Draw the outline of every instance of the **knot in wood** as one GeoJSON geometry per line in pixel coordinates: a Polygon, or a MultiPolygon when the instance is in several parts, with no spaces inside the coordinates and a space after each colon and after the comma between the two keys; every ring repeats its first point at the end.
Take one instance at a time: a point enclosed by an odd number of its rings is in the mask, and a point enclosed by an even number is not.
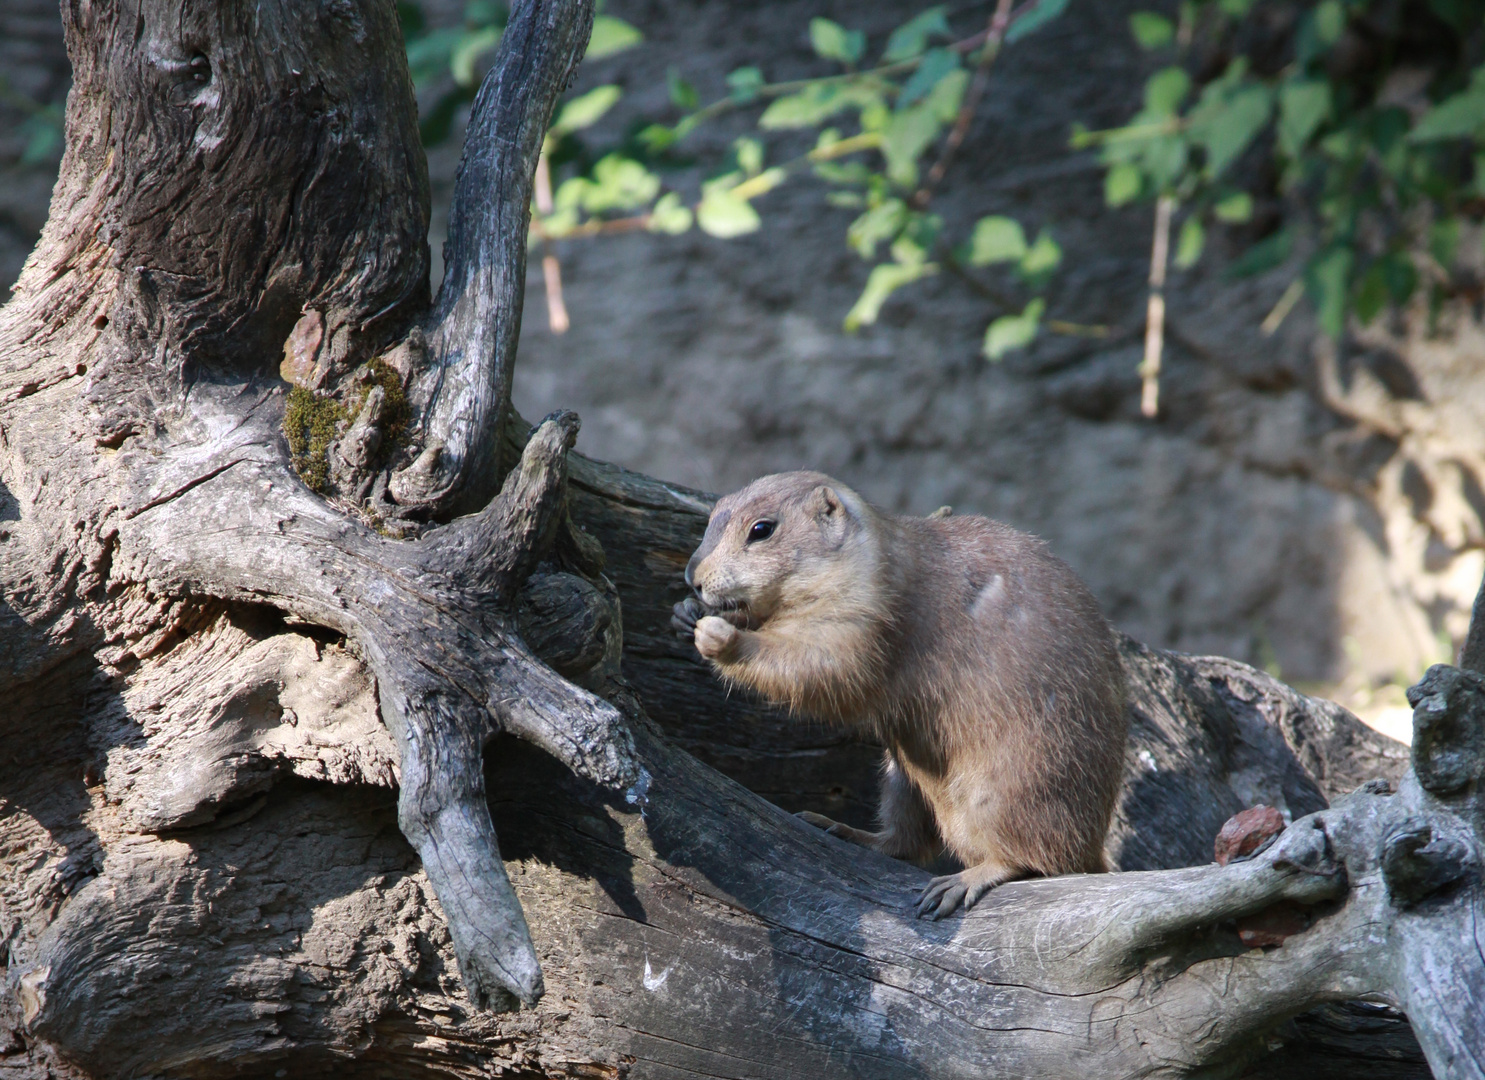
{"type": "Polygon", "coordinates": [[[1381,866],[1389,897],[1396,908],[1408,908],[1442,892],[1474,871],[1477,862],[1471,844],[1459,837],[1450,835],[1425,818],[1410,818],[1394,829],[1384,841],[1381,866]]]}
{"type": "Polygon", "coordinates": [[[1443,796],[1457,792],[1485,776],[1485,679],[1476,673],[1445,665],[1433,665],[1418,684],[1408,690],[1408,700],[1414,707],[1413,770],[1420,784],[1433,795],[1443,796]]]}

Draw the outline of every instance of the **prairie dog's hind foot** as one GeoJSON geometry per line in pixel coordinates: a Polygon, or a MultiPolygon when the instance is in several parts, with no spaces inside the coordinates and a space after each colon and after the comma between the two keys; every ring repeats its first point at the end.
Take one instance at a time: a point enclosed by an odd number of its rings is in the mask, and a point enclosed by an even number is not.
{"type": "Polygon", "coordinates": [[[924,889],[917,902],[917,917],[938,920],[951,914],[962,906],[966,911],[987,893],[997,886],[1020,876],[1017,871],[996,862],[986,862],[952,875],[934,877],[924,889]]]}
{"type": "Polygon", "coordinates": [[[808,824],[820,829],[831,835],[875,850],[879,849],[878,838],[876,834],[838,822],[826,816],[810,811],[799,811],[795,815],[808,824]]]}

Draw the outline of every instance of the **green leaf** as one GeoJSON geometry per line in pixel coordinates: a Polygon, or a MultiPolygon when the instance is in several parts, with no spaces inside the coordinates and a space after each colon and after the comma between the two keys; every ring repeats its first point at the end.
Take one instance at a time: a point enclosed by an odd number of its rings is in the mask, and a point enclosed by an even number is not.
{"type": "Polygon", "coordinates": [[[1198,217],[1191,215],[1185,220],[1178,235],[1177,248],[1174,261],[1179,269],[1188,269],[1198,261],[1204,247],[1205,237],[1204,227],[1198,217]]]}
{"type": "Polygon", "coordinates": [[[900,261],[906,261],[904,256],[898,251],[898,244],[909,242],[921,249],[924,255],[932,248],[942,230],[943,221],[940,215],[913,211],[909,215],[901,240],[894,243],[894,256],[900,261]]]}
{"type": "Polygon", "coordinates": [[[887,175],[892,182],[903,187],[914,186],[917,181],[917,159],[935,140],[939,132],[940,122],[930,109],[923,105],[894,114],[884,134],[882,148],[887,167],[887,175]]]}
{"type": "Polygon", "coordinates": [[[443,77],[447,71],[452,52],[466,32],[459,28],[444,28],[432,32],[408,43],[406,48],[410,72],[417,87],[421,89],[433,79],[443,77]]]}
{"type": "Polygon", "coordinates": [[[1246,222],[1251,219],[1253,210],[1253,200],[1250,194],[1246,192],[1237,192],[1221,199],[1214,208],[1214,215],[1220,221],[1230,224],[1234,224],[1246,222]]]}
{"type": "Polygon", "coordinates": [[[661,184],[660,178],[637,161],[614,153],[601,158],[594,167],[592,180],[582,191],[582,206],[590,215],[617,210],[631,210],[649,203],[658,195],[661,184]]]}
{"type": "Polygon", "coordinates": [[[929,40],[934,37],[950,38],[951,32],[946,20],[944,6],[936,6],[923,11],[896,29],[889,38],[883,58],[886,63],[893,63],[912,58],[924,51],[929,40]]]}
{"type": "Polygon", "coordinates": [[[482,56],[496,47],[501,39],[501,30],[494,27],[487,27],[462,35],[450,55],[450,70],[457,84],[466,88],[472,88],[476,83],[475,65],[482,56]]]}
{"type": "Polygon", "coordinates": [[[1225,14],[1234,18],[1244,18],[1256,0],[1219,0],[1219,8],[1225,14]]]}
{"type": "Polygon", "coordinates": [[[1436,221],[1430,226],[1428,241],[1430,254],[1447,273],[1453,270],[1460,233],[1460,223],[1458,218],[1451,217],[1436,221]]]}
{"type": "Polygon", "coordinates": [[[959,57],[949,49],[933,49],[924,56],[917,69],[903,86],[897,101],[897,108],[901,110],[916,103],[927,96],[945,76],[959,69],[959,57]]]}
{"type": "Polygon", "coordinates": [[[1143,185],[1143,176],[1141,171],[1135,164],[1121,163],[1111,167],[1105,177],[1104,190],[1106,205],[1112,208],[1124,205],[1139,196],[1143,185]]]}
{"type": "Polygon", "coordinates": [[[898,235],[906,223],[908,211],[905,203],[901,199],[890,198],[872,207],[856,218],[849,227],[847,233],[847,243],[862,259],[874,259],[878,243],[892,240],[898,235]]]}
{"type": "Polygon", "coordinates": [[[1230,279],[1239,279],[1263,273],[1276,267],[1287,261],[1293,251],[1294,233],[1290,228],[1284,228],[1252,246],[1228,267],[1224,275],[1230,279]]]}
{"type": "Polygon", "coordinates": [[[936,264],[924,262],[909,263],[895,263],[882,264],[873,268],[861,295],[845,317],[844,328],[848,331],[853,331],[875,322],[884,303],[897,288],[938,272],[936,264]]]}
{"type": "Polygon", "coordinates": [[[1406,252],[1391,252],[1382,259],[1383,274],[1392,302],[1399,305],[1405,304],[1412,296],[1418,281],[1418,274],[1412,260],[1406,252]]]}
{"type": "Polygon", "coordinates": [[[762,169],[764,158],[764,148],[762,142],[753,138],[743,137],[736,140],[733,145],[738,166],[750,177],[757,175],[762,169]]]}
{"type": "Polygon", "coordinates": [[[1356,291],[1353,306],[1358,319],[1364,325],[1369,325],[1386,306],[1388,299],[1384,268],[1380,259],[1371,265],[1361,280],[1356,291]]]}
{"type": "Polygon", "coordinates": [[[471,28],[478,28],[490,25],[504,27],[507,17],[505,5],[495,0],[470,0],[465,4],[464,16],[465,24],[471,28]]]}
{"type": "Polygon", "coordinates": [[[650,124],[639,131],[635,137],[642,146],[651,154],[660,154],[675,144],[679,139],[676,130],[660,124],[650,124]]]}
{"type": "Polygon", "coordinates": [[[728,239],[755,231],[760,227],[761,220],[756,210],[746,201],[736,197],[728,191],[714,189],[705,194],[696,211],[696,222],[705,233],[718,238],[728,239]]]}
{"type": "Polygon", "coordinates": [[[1045,308],[1045,301],[1040,298],[1034,298],[1019,315],[1008,315],[997,318],[988,326],[984,339],[983,348],[984,356],[993,361],[998,361],[1008,352],[1026,346],[1036,337],[1041,317],[1045,308]]]}
{"type": "Polygon", "coordinates": [[[1061,248],[1046,230],[1042,230],[1034,243],[1022,258],[1018,271],[1034,288],[1039,288],[1060,263],[1062,256],[1061,248]]]}
{"type": "Polygon", "coordinates": [[[548,238],[559,239],[571,233],[579,223],[579,215],[578,210],[572,207],[568,207],[540,217],[540,223],[543,234],[548,238]]]}
{"type": "Polygon", "coordinates": [[[1187,142],[1179,136],[1169,136],[1148,140],[1140,156],[1140,161],[1152,187],[1159,191],[1169,191],[1185,173],[1189,156],[1187,142]]]}
{"type": "Polygon", "coordinates": [[[699,96],[695,87],[681,75],[676,68],[671,67],[667,69],[666,81],[669,98],[672,104],[683,110],[693,110],[699,105],[699,96]]]}
{"type": "Polygon", "coordinates": [[[871,171],[862,161],[840,162],[822,162],[814,166],[813,171],[816,175],[830,183],[837,184],[862,185],[867,183],[872,175],[871,171]]]}
{"type": "Polygon", "coordinates": [[[579,176],[563,181],[558,187],[554,196],[554,208],[557,213],[561,213],[581,207],[586,192],[592,183],[588,178],[579,176]]]}
{"type": "Polygon", "coordinates": [[[643,34],[630,24],[620,19],[605,15],[599,15],[594,18],[593,27],[585,55],[586,60],[598,60],[617,54],[643,42],[643,34]]]}
{"type": "Polygon", "coordinates": [[[1035,6],[1014,21],[1006,32],[1004,40],[1008,44],[1013,43],[1035,32],[1062,15],[1068,6],[1068,0],[1040,0],[1035,6]]]}
{"type": "Polygon", "coordinates": [[[610,84],[598,87],[564,104],[550,130],[555,134],[565,134],[589,127],[604,115],[623,95],[619,86],[610,84]]]}
{"type": "Polygon", "coordinates": [[[689,230],[693,221],[693,213],[683,203],[679,194],[674,192],[668,192],[660,198],[650,212],[647,229],[652,232],[664,233],[670,235],[679,235],[689,230]]]}
{"type": "Polygon", "coordinates": [[[912,236],[905,232],[892,243],[890,250],[895,262],[907,266],[914,267],[924,265],[927,261],[927,248],[912,236]]]}
{"type": "Polygon", "coordinates": [[[1132,14],[1129,19],[1131,31],[1139,46],[1145,50],[1153,50],[1170,44],[1174,38],[1174,26],[1170,19],[1153,12],[1140,11],[1132,14]]]}
{"type": "Polygon", "coordinates": [[[956,118],[966,89],[970,80],[970,74],[961,68],[948,73],[937,82],[922,105],[934,116],[943,123],[948,123],[956,118]]]}
{"type": "Polygon", "coordinates": [[[1327,249],[1312,259],[1306,269],[1305,278],[1306,290],[1317,313],[1317,319],[1323,331],[1333,338],[1338,338],[1343,332],[1349,281],[1354,256],[1350,248],[1338,245],[1327,249]]]}
{"type": "Polygon", "coordinates": [[[986,216],[977,221],[971,234],[965,261],[978,268],[1000,262],[1018,262],[1026,256],[1028,248],[1023,229],[1019,221],[1003,216],[986,216]]]}
{"type": "Polygon", "coordinates": [[[1475,70],[1468,88],[1433,107],[1419,119],[1409,136],[1410,141],[1422,142],[1475,136],[1485,125],[1485,65],[1475,70]]]}
{"type": "Polygon", "coordinates": [[[878,98],[877,101],[861,106],[858,115],[858,120],[863,133],[884,133],[893,116],[893,112],[887,105],[885,101],[878,98]]]}
{"type": "Polygon", "coordinates": [[[816,17],[811,20],[809,26],[810,41],[815,52],[823,59],[834,60],[848,66],[854,66],[862,56],[865,46],[865,34],[861,31],[848,31],[832,20],[816,17]]]}
{"type": "Polygon", "coordinates": [[[1279,92],[1280,117],[1277,131],[1279,148],[1287,157],[1296,157],[1320,125],[1331,115],[1332,107],[1331,87],[1325,80],[1292,80],[1283,84],[1279,92]]]}
{"type": "Polygon", "coordinates": [[[1324,0],[1315,7],[1313,14],[1314,28],[1317,39],[1324,45],[1332,45],[1339,39],[1345,28],[1346,22],[1346,15],[1344,7],[1340,0],[1324,0]]]}
{"type": "Polygon", "coordinates": [[[1146,82],[1144,90],[1144,107],[1151,118],[1166,118],[1174,115],[1190,90],[1191,82],[1189,75],[1180,67],[1171,66],[1154,73],[1146,82]]]}
{"type": "Polygon", "coordinates": [[[816,126],[845,109],[852,107],[866,108],[881,101],[880,93],[871,87],[853,82],[844,84],[833,82],[812,84],[799,93],[779,98],[772,102],[759,118],[758,125],[765,129],[786,129],[816,126]]]}
{"type": "Polygon", "coordinates": [[[752,66],[745,66],[737,69],[728,74],[725,80],[731,100],[739,104],[748,104],[756,99],[760,90],[766,83],[759,68],[752,66]]]}
{"type": "Polygon", "coordinates": [[[1188,130],[1193,140],[1207,150],[1205,174],[1209,180],[1220,176],[1242,153],[1268,122],[1272,108],[1272,93],[1262,85],[1250,84],[1227,94],[1203,95],[1202,101],[1191,114],[1188,130]]]}

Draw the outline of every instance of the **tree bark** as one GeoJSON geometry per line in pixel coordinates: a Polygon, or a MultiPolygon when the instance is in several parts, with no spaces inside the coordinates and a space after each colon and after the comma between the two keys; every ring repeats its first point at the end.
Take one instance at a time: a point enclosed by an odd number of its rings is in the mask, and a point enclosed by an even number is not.
{"type": "Polygon", "coordinates": [[[1125,788],[1109,847],[1123,874],[1008,884],[961,921],[921,924],[910,905],[925,872],[837,842],[784,812],[804,807],[864,821],[876,751],[727,695],[666,623],[710,499],[571,454],[578,419],[508,420],[532,169],[554,102],[581,56],[593,11],[583,0],[520,2],[475,106],[452,218],[450,272],[435,304],[427,294],[427,188],[406,68],[391,3],[143,0],[132,9],[75,0],[63,9],[75,73],[64,161],[47,229],[0,321],[0,861],[6,977],[0,1062],[22,1075],[199,1076],[353,1071],[369,1075],[724,1076],[1236,1075],[1283,1043],[1296,1070],[1310,1047],[1344,1046],[1355,1060],[1423,1069],[1394,1009],[1411,1015],[1436,1076],[1482,1077],[1478,786],[1485,764],[1485,684],[1467,669],[1434,668],[1420,686],[1414,759],[1344,713],[1232,661],[1174,656],[1122,642],[1134,692],[1125,788]],[[1222,867],[1209,864],[1218,828],[1255,802],[1277,807],[1291,823],[1266,849],[1222,867]],[[1375,1005],[1307,1014],[1317,1004],[1358,999],[1375,1005]]]}

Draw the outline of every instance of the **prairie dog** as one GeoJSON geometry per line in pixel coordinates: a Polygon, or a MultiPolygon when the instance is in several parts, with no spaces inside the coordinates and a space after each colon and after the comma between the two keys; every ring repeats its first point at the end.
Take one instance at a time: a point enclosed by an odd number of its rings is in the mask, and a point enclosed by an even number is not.
{"type": "Polygon", "coordinates": [[[872,507],[853,490],[817,472],[768,475],[718,502],[685,577],[697,595],[675,606],[673,622],[724,679],[821,721],[855,725],[885,743],[879,831],[869,833],[808,812],[800,816],[836,835],[896,857],[927,862],[945,846],[967,869],[931,881],[918,902],[918,915],[939,918],[973,904],[998,884],[1021,877],[1108,870],[1102,849],[1119,789],[1126,736],[1124,680],[1112,633],[1088,587],[1042,541],[986,518],[938,513],[925,519],[889,515],[872,507]]]}

